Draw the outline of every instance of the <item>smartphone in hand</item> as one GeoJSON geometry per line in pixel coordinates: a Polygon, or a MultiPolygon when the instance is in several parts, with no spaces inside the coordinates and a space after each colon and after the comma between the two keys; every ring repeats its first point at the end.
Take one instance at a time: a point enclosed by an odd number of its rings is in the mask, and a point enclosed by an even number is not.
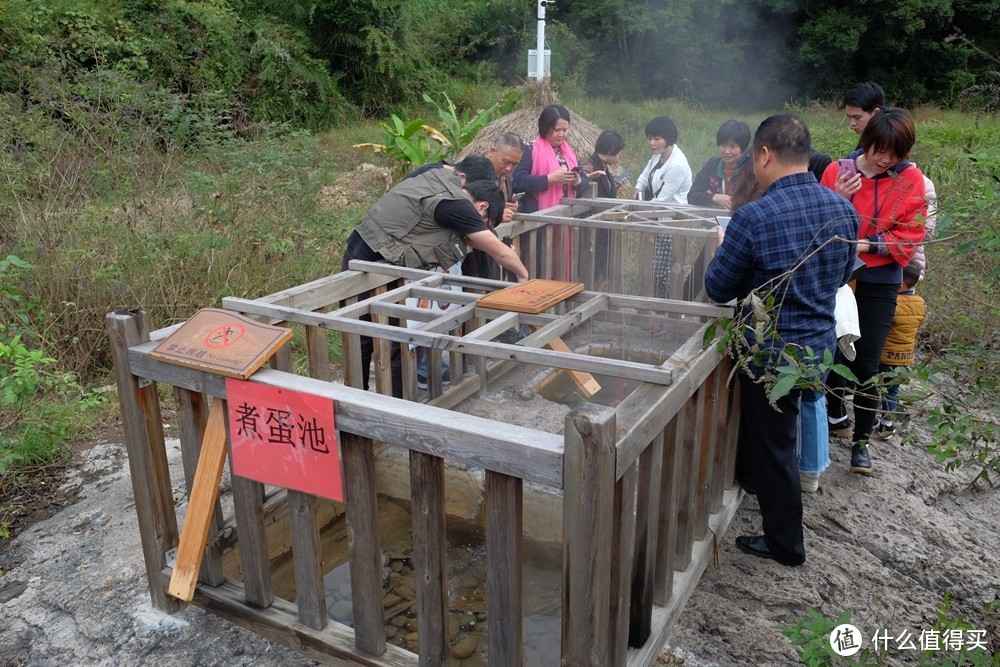
{"type": "Polygon", "coordinates": [[[631,174],[630,170],[625,170],[614,179],[614,185],[617,187],[623,184],[625,181],[631,174]]]}
{"type": "Polygon", "coordinates": [[[841,174],[847,174],[852,177],[858,173],[856,162],[852,159],[848,158],[849,159],[838,159],[838,169],[841,174]]]}
{"type": "Polygon", "coordinates": [[[514,193],[512,197],[512,201],[516,203],[517,202],[519,202],[522,197],[527,193],[525,192],[521,192],[517,193],[514,193]]]}

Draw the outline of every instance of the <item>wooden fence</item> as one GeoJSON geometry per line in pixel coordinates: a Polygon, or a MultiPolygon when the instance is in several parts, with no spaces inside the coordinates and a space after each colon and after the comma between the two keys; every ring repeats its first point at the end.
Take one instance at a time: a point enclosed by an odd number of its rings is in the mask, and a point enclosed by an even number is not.
{"type": "MultiPolygon", "coordinates": [[[[524,531],[522,507],[525,481],[563,496],[562,665],[653,665],[671,628],[712,556],[742,497],[732,482],[739,399],[728,379],[729,361],[701,343],[706,329],[724,310],[708,304],[583,291],[550,312],[527,315],[478,308],[476,297],[506,284],[356,261],[350,270],[256,300],[224,299],[225,308],[270,322],[294,325],[304,346],[304,367],[295,374],[288,346],[248,381],[313,394],[335,400],[344,478],[354,625],[349,627],[328,618],[324,589],[317,498],[290,490],[268,500],[260,483],[232,476],[233,516],[216,507],[193,603],[328,665],[446,665],[450,659],[445,532],[445,468],[451,464],[484,471],[488,573],[488,664],[521,666],[523,650],[524,531]],[[455,408],[484,387],[526,364],[638,381],[638,387],[613,408],[585,402],[568,413],[561,435],[466,414],[455,408]],[[413,544],[419,648],[416,654],[386,642],[376,476],[378,443],[387,443],[409,452],[413,544]],[[617,323],[624,315],[640,323],[659,322],[671,330],[663,363],[643,363],[544,348],[550,342],[600,322],[617,323]],[[293,602],[274,595],[267,532],[279,512],[290,527],[297,595],[293,602]],[[374,337],[377,392],[360,390],[360,336],[374,337]],[[391,341],[402,345],[405,400],[391,398],[387,358],[391,341]],[[415,389],[411,344],[430,348],[432,379],[428,393],[415,389]],[[406,296],[450,300],[460,307],[431,318],[404,305],[406,296]],[[235,525],[242,579],[227,576],[222,563],[235,525]],[[344,383],[331,382],[330,335],[340,340],[344,354],[344,383]],[[528,326],[535,332],[513,345],[495,340],[501,332],[528,326]],[[445,388],[434,360],[448,353],[455,373],[445,388]],[[400,327],[396,319],[420,319],[423,329],[400,327]],[[441,289],[448,285],[462,286],[463,292],[441,289]]],[[[151,333],[142,311],[119,311],[108,315],[143,549],[152,601],[160,610],[175,611],[180,603],[166,592],[178,533],[157,385],[173,386],[186,482],[190,490],[211,398],[227,400],[223,377],[158,361],[148,354],[176,326],[151,333]]],[[[578,244],[599,225],[575,236],[578,244]]]]}

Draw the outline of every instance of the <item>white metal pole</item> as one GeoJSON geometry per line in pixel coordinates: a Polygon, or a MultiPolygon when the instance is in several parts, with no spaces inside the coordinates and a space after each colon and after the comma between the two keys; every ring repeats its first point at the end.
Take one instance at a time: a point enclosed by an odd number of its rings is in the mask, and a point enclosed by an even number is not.
{"type": "Polygon", "coordinates": [[[543,81],[546,77],[544,53],[545,47],[544,32],[545,34],[545,18],[546,6],[550,0],[537,0],[537,43],[536,80],[543,81]]]}

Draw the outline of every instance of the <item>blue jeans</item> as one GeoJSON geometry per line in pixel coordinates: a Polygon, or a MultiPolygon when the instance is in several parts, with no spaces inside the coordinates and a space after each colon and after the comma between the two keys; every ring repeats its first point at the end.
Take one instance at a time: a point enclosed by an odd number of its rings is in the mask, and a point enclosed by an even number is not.
{"type": "MultiPolygon", "coordinates": [[[[891,383],[885,387],[885,393],[882,398],[881,405],[881,419],[891,421],[895,421],[895,415],[898,405],[899,384],[895,378],[888,378],[891,383]]],[[[880,364],[879,369],[880,373],[889,374],[894,372],[901,367],[895,366],[880,364]]]]}
{"type": "MultiPolygon", "coordinates": [[[[429,355],[428,348],[416,347],[417,371],[417,376],[425,381],[428,377],[428,361],[429,355]]],[[[449,354],[442,352],[441,359],[441,365],[442,377],[446,377],[449,369],[449,354]]]]}
{"type": "Polygon", "coordinates": [[[819,392],[803,391],[801,403],[799,425],[799,438],[798,445],[800,449],[799,464],[800,473],[818,474],[822,472],[830,465],[829,446],[829,432],[826,401],[825,395],[819,392]]]}

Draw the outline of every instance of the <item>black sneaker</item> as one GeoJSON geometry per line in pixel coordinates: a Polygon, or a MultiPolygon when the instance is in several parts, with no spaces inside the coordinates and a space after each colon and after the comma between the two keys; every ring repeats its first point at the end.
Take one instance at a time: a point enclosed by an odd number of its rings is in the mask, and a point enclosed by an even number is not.
{"type": "Polygon", "coordinates": [[[850,470],[855,473],[866,475],[872,475],[872,466],[867,446],[862,446],[855,444],[852,448],[852,452],[850,470]]]}
{"type": "Polygon", "coordinates": [[[882,440],[886,440],[893,436],[896,432],[895,423],[888,421],[881,421],[878,425],[874,432],[873,432],[871,437],[882,440]]]}
{"type": "Polygon", "coordinates": [[[846,418],[836,423],[828,421],[829,429],[829,436],[839,438],[849,438],[853,437],[854,426],[852,420],[848,418],[846,418]]]}

